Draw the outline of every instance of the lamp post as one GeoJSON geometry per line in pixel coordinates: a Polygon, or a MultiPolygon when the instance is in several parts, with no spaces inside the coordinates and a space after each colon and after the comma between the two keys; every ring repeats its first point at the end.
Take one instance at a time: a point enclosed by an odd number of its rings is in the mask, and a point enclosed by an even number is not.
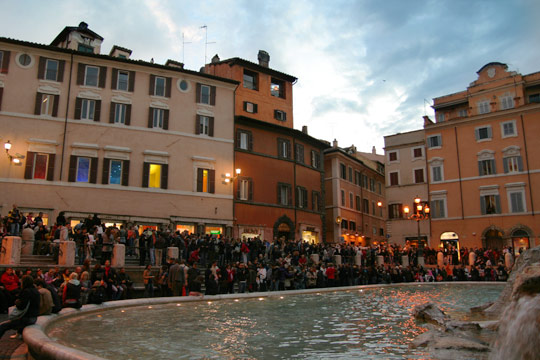
{"type": "Polygon", "coordinates": [[[12,146],[12,145],[9,139],[8,141],[4,143],[4,147],[6,152],[6,154],[9,159],[10,163],[12,163],[18,166],[19,166],[22,164],[20,160],[25,158],[25,156],[17,153],[14,155],[12,155],[8,152],[11,150],[12,146]]]}
{"type": "Polygon", "coordinates": [[[231,174],[230,173],[226,173],[224,176],[225,178],[224,182],[228,184],[228,183],[232,183],[241,173],[241,169],[240,168],[236,168],[238,169],[235,169],[235,176],[231,176],[231,174]]]}
{"type": "MultiPolygon", "coordinates": [[[[429,218],[430,210],[429,205],[421,203],[421,200],[417,195],[414,200],[414,211],[412,214],[409,206],[405,205],[403,209],[404,214],[406,215],[408,219],[415,220],[417,224],[417,232],[418,248],[421,249],[420,243],[421,239],[420,230],[420,221],[425,220],[429,218]]],[[[421,261],[420,259],[421,257],[423,262],[423,252],[419,252],[419,264],[421,261]]]]}

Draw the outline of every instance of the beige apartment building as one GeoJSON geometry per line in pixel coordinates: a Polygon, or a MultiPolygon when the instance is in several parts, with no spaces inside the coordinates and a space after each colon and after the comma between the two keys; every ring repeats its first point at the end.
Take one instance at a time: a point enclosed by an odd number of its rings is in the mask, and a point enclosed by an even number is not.
{"type": "Polygon", "coordinates": [[[428,246],[432,246],[430,239],[430,219],[420,220],[410,219],[408,214],[404,213],[404,206],[414,209],[414,200],[417,196],[424,205],[428,202],[428,189],[426,165],[425,136],[424,129],[385,136],[386,197],[388,213],[387,230],[389,237],[389,243],[405,246],[408,242],[411,246],[416,246],[420,243],[428,246]]]}
{"type": "Polygon", "coordinates": [[[327,242],[340,243],[347,243],[364,246],[375,245],[386,242],[385,220],[384,165],[382,161],[373,160],[371,154],[358,153],[354,146],[343,148],[338,147],[338,143],[335,139],[332,147],[324,151],[325,183],[326,235],[327,242]]]}
{"type": "Polygon", "coordinates": [[[107,223],[165,226],[196,233],[231,234],[233,222],[233,188],[225,180],[225,174],[234,172],[234,92],[237,85],[235,81],[184,69],[181,63],[170,60],[163,65],[130,59],[131,50],[114,45],[108,55],[101,54],[103,38],[82,23],[75,27],[66,27],[49,46],[0,37],[0,141],[11,149],[0,160],[0,207],[2,215],[6,215],[14,203],[24,212],[43,212],[48,223],[52,224],[60,211],[65,211],[67,218],[76,222],[96,212],[107,223]]]}

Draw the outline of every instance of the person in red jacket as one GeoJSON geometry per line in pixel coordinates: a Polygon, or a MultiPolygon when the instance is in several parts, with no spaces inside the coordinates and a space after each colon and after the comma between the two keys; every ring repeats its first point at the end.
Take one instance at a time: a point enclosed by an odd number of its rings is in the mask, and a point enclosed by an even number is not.
{"type": "Polygon", "coordinates": [[[0,284],[4,287],[6,294],[7,292],[9,306],[12,306],[20,290],[20,282],[19,278],[15,273],[12,268],[7,268],[0,278],[0,284]]]}
{"type": "Polygon", "coordinates": [[[332,287],[335,286],[335,280],[336,270],[334,266],[334,264],[330,263],[327,268],[326,271],[327,281],[328,287],[332,287]]]}

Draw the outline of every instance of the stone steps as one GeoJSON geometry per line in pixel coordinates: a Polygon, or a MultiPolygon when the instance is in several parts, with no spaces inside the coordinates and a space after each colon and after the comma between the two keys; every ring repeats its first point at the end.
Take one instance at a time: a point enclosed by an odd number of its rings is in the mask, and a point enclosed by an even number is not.
{"type": "Polygon", "coordinates": [[[52,266],[56,264],[52,256],[40,255],[21,255],[20,261],[20,265],[23,266],[29,266],[33,267],[38,266],[52,266]]]}

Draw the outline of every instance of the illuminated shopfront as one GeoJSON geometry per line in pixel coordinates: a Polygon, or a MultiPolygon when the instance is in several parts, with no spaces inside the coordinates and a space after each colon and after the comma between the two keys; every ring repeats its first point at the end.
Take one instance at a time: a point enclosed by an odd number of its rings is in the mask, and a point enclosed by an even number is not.
{"type": "Polygon", "coordinates": [[[262,235],[260,235],[264,232],[262,228],[252,227],[244,227],[241,231],[241,239],[244,240],[253,239],[258,237],[262,240],[264,240],[262,235]]]}
{"type": "Polygon", "coordinates": [[[223,234],[223,227],[221,226],[211,226],[207,225],[205,228],[205,234],[208,235],[219,235],[223,234]]]}
{"type": "Polygon", "coordinates": [[[187,231],[188,234],[192,234],[195,233],[195,225],[191,224],[177,224],[175,230],[180,232],[181,233],[187,231]]]}
{"type": "Polygon", "coordinates": [[[530,248],[530,244],[529,235],[526,231],[522,230],[515,230],[512,234],[512,244],[514,251],[514,255],[518,255],[522,252],[530,248]]]}

